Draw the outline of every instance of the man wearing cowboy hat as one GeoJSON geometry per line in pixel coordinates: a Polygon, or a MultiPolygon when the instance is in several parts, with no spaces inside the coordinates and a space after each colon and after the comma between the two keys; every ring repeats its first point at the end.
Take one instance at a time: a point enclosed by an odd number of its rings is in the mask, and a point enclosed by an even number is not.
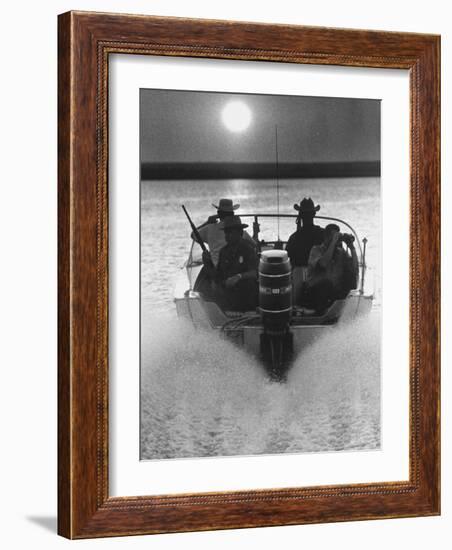
{"type": "MultiPolygon", "coordinates": [[[[221,229],[224,234],[226,245],[220,250],[218,263],[212,275],[214,286],[215,297],[220,306],[224,309],[236,311],[244,311],[255,309],[257,302],[257,273],[258,259],[255,247],[243,238],[244,230],[248,225],[242,223],[240,217],[235,215],[226,217],[221,224],[221,229]]],[[[210,254],[203,253],[203,259],[208,270],[210,254]]]]}
{"type": "MultiPolygon", "coordinates": [[[[233,204],[232,199],[223,198],[219,201],[218,205],[212,204],[213,207],[217,209],[217,214],[210,216],[205,223],[198,227],[198,231],[201,238],[209,247],[211,258],[215,267],[218,263],[220,250],[226,245],[225,235],[222,229],[222,223],[225,219],[234,215],[234,212],[241,206],[238,204],[233,204]]],[[[249,234],[244,232],[243,237],[254,246],[256,245],[249,234]]],[[[192,232],[191,239],[196,240],[192,232]]]]}
{"type": "Polygon", "coordinates": [[[324,237],[324,229],[314,224],[313,221],[316,214],[320,209],[319,205],[315,206],[311,198],[305,198],[298,204],[294,204],[294,209],[298,212],[297,221],[297,230],[289,238],[286,247],[292,266],[294,299],[297,303],[303,282],[306,280],[309,255],[313,246],[322,244],[324,237]]]}

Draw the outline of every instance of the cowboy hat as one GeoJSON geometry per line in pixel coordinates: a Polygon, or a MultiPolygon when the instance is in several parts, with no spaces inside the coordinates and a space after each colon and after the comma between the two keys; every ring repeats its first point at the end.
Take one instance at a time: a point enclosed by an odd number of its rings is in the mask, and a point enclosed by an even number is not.
{"type": "Polygon", "coordinates": [[[238,216],[233,215],[235,216],[226,217],[220,224],[220,230],[221,228],[224,232],[225,231],[237,228],[243,229],[248,227],[248,225],[241,222],[241,218],[238,216]]]}
{"type": "Polygon", "coordinates": [[[320,209],[320,205],[314,206],[314,203],[310,197],[308,198],[303,198],[303,199],[298,206],[298,204],[294,204],[294,209],[300,213],[300,214],[307,213],[314,213],[319,211],[320,209]]]}
{"type": "Polygon", "coordinates": [[[219,201],[218,205],[216,205],[212,203],[212,206],[218,210],[225,212],[232,212],[239,208],[241,206],[238,204],[233,204],[233,201],[230,199],[223,198],[219,201]]]}

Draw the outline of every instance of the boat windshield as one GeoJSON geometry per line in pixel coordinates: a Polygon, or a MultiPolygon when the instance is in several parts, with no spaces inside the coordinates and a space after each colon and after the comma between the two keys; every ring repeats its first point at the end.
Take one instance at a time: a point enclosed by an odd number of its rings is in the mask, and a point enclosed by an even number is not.
{"type": "MultiPolygon", "coordinates": [[[[247,232],[252,236],[259,246],[259,251],[275,248],[284,248],[290,235],[296,230],[297,214],[275,214],[262,213],[258,214],[240,214],[242,221],[248,224],[247,232]]],[[[330,223],[336,223],[340,228],[341,232],[350,233],[355,237],[355,246],[357,250],[359,263],[361,267],[363,263],[363,254],[362,245],[356,232],[350,224],[338,218],[323,216],[316,216],[315,220],[319,222],[318,224],[324,227],[330,223]]],[[[199,265],[202,261],[201,255],[202,255],[201,249],[193,240],[192,243],[187,266],[194,265],[199,265]]]]}

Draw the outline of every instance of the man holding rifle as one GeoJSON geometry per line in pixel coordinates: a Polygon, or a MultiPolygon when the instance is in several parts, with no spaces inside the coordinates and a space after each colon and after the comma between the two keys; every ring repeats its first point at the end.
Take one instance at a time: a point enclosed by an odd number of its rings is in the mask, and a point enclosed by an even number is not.
{"type": "Polygon", "coordinates": [[[258,259],[255,246],[249,243],[244,237],[244,230],[248,225],[242,223],[240,217],[234,215],[225,217],[219,225],[223,234],[225,245],[220,249],[217,265],[212,260],[212,255],[207,249],[198,230],[191,220],[184,206],[182,206],[192,228],[192,236],[200,245],[203,251],[202,255],[204,266],[199,276],[195,289],[214,299],[222,309],[236,311],[248,311],[256,308],[258,291],[257,282],[257,271],[258,259]]]}
{"type": "Polygon", "coordinates": [[[257,305],[258,288],[257,283],[257,273],[258,259],[255,247],[247,242],[243,237],[247,224],[243,224],[239,216],[228,216],[222,223],[222,228],[226,242],[225,246],[220,250],[218,263],[216,267],[212,265],[209,253],[203,251],[203,260],[205,268],[210,272],[215,300],[223,310],[242,311],[254,310],[257,305]]]}
{"type": "MultiPolygon", "coordinates": [[[[217,214],[210,216],[205,223],[197,228],[199,236],[204,243],[208,244],[212,262],[217,267],[220,251],[226,244],[225,235],[223,229],[223,223],[226,218],[233,216],[235,212],[241,205],[233,203],[232,199],[222,198],[217,205],[212,204],[217,210],[217,214]]],[[[244,232],[242,237],[255,247],[255,243],[248,233],[244,232]]],[[[195,241],[199,242],[193,231],[190,237],[195,241]]]]}

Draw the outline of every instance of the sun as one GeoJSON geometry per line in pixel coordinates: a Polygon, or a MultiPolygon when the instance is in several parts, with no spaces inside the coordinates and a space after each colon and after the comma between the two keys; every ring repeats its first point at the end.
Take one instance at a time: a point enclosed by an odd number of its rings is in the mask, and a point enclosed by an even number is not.
{"type": "Polygon", "coordinates": [[[247,129],[250,124],[252,116],[249,108],[243,101],[231,101],[224,106],[222,113],[222,118],[223,122],[228,129],[233,132],[241,132],[247,129]]]}

